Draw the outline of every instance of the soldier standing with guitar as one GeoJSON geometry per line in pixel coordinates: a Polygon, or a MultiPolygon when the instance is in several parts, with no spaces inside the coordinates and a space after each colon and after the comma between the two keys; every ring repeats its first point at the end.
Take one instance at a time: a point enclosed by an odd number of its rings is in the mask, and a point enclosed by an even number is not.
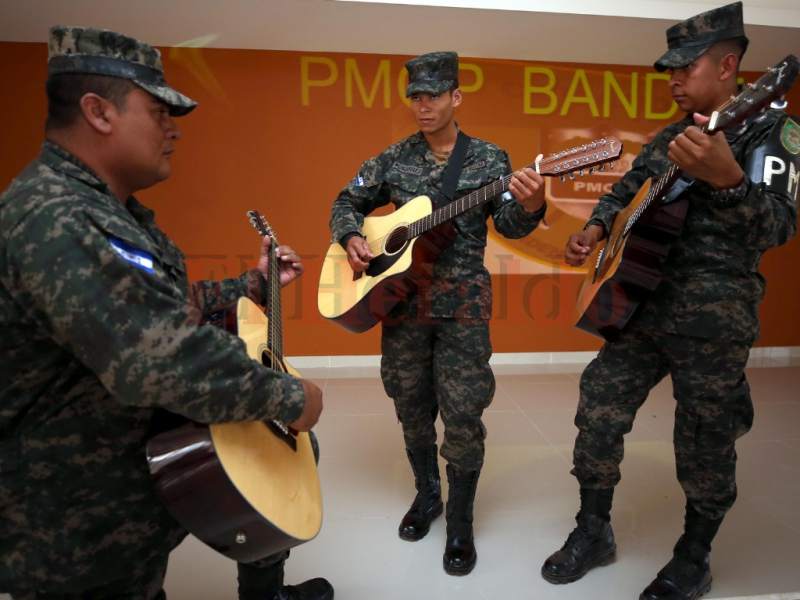
{"type": "Polygon", "coordinates": [[[576,527],[562,548],[545,561],[541,575],[552,583],[569,583],[582,577],[590,568],[612,561],[616,550],[610,519],[613,490],[620,478],[624,434],[630,431],[637,411],[653,386],[670,373],[677,403],[674,439],[678,478],[686,496],[685,526],[671,559],[639,597],[643,600],[694,600],[711,588],[709,557],[712,540],[736,497],[735,440],[751,428],[753,409],[744,370],[750,349],[758,334],[758,304],[764,292],[764,281],[757,268],[763,251],[788,241],[796,232],[797,173],[800,169],[800,126],[777,109],[754,115],[730,132],[708,135],[700,130],[714,110],[736,93],[739,64],[747,45],[739,1],[690,18],[667,30],[668,50],[655,64],[656,70],[669,72],[673,99],[688,116],[662,130],[640,153],[629,172],[600,200],[584,230],[571,236],[566,247],[566,262],[580,266],[610,230],[615,215],[630,202],[647,178],[659,176],[672,163],[696,181],[679,197],[689,203],[683,228],[663,264],[661,283],[641,305],[621,332],[609,339],[582,375],[576,422],[579,431],[574,450],[574,474],[579,481],[581,504],[576,527]]]}
{"type": "MultiPolygon", "coordinates": [[[[485,429],[480,417],[493,398],[495,384],[489,361],[491,353],[488,323],[491,313],[490,277],[483,264],[488,219],[491,215],[498,231],[509,237],[521,237],[533,231],[545,213],[542,178],[530,168],[515,174],[509,186],[511,194],[455,217],[456,239],[435,261],[431,281],[404,302],[400,302],[383,322],[381,375],[386,392],[394,401],[418,493],[399,527],[399,537],[412,542],[427,535],[431,522],[443,512],[434,422],[440,412],[445,429],[441,453],[448,463],[447,542],[442,562],[446,573],[463,576],[473,570],[477,557],[474,545],[472,523],[474,498],[484,455],[485,429]]],[[[360,229],[365,215],[390,202],[398,208],[420,194],[430,196],[436,207],[501,177],[511,171],[506,153],[490,143],[463,135],[455,122],[454,113],[463,100],[458,85],[458,56],[453,52],[436,52],[420,56],[406,63],[409,76],[407,92],[419,131],[366,161],[334,202],[330,222],[332,238],[345,248],[350,266],[356,274],[367,269],[373,254],[360,229]]]]}
{"type": "MultiPolygon", "coordinates": [[[[168,554],[186,534],[157,498],[144,456],[160,408],[201,423],[275,419],[306,432],[317,422],[322,408],[321,390],[312,383],[266,368],[248,357],[240,340],[200,321],[244,296],[264,305],[269,269],[269,240],[265,238],[258,267],[235,279],[189,285],[182,253],[154,222],[154,215],[131,195],[170,176],[170,157],[180,136],[173,118],[189,113],[197,104],[165,84],[159,52],[146,44],[114,32],[72,27],[55,27],[50,31],[47,135],[40,155],[0,197],[0,329],[0,533],[0,592],[10,592],[16,600],[76,600],[86,598],[162,599],[168,554]]],[[[252,565],[239,565],[239,597],[243,600],[330,600],[334,589],[322,578],[294,586],[283,586],[283,553],[252,565]]],[[[284,285],[303,273],[299,258],[289,247],[281,247],[279,277],[284,285]]]]}

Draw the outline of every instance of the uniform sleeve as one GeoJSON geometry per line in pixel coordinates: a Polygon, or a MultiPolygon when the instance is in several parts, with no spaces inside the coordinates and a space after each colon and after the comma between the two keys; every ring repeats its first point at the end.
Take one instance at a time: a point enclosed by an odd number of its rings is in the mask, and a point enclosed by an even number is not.
{"type": "Polygon", "coordinates": [[[381,206],[386,205],[390,200],[390,191],[383,178],[388,162],[385,154],[378,157],[370,159],[363,163],[358,173],[339,194],[333,204],[329,223],[333,242],[341,242],[351,234],[360,234],[364,220],[364,216],[381,206]]]}
{"type": "Polygon", "coordinates": [[[300,381],[291,376],[273,371],[246,356],[241,340],[213,326],[199,326],[198,309],[159,267],[136,255],[135,248],[118,249],[109,240],[114,236],[79,207],[69,210],[41,210],[27,216],[8,234],[8,263],[17,301],[50,330],[52,338],[93,372],[117,402],[134,406],[161,407],[202,423],[265,419],[291,422],[301,414],[305,399],[300,381]]]}
{"type": "MultiPolygon", "coordinates": [[[[544,216],[546,210],[546,206],[535,212],[526,211],[522,205],[509,193],[500,196],[494,200],[492,216],[496,230],[505,237],[513,239],[521,238],[529,234],[533,231],[544,216]]],[[[507,153],[501,150],[498,155],[497,175],[491,179],[497,179],[511,172],[511,166],[507,153]]]]}
{"type": "Polygon", "coordinates": [[[264,305],[267,299],[267,281],[257,269],[250,269],[237,278],[229,278],[221,280],[204,280],[193,282],[190,286],[191,300],[204,317],[233,306],[243,296],[248,298],[257,304],[264,305]]]}
{"type": "Polygon", "coordinates": [[[791,153],[781,142],[781,134],[784,128],[800,130],[791,118],[785,117],[747,143],[744,154],[745,183],[733,192],[719,191],[709,193],[709,201],[712,207],[726,212],[726,218],[731,218],[742,226],[744,242],[749,246],[763,251],[785,243],[796,234],[797,222],[797,196],[800,177],[800,155],[791,153]]]}

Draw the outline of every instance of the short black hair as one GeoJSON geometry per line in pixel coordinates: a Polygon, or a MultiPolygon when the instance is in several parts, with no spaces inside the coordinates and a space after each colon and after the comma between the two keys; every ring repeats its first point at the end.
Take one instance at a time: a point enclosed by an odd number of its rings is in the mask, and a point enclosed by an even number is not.
{"type": "Polygon", "coordinates": [[[119,109],[124,109],[127,96],[136,86],[128,79],[110,76],[78,73],[62,73],[50,76],[46,83],[46,91],[48,102],[48,111],[45,129],[50,130],[65,128],[74,124],[80,113],[80,100],[86,93],[94,93],[111,102],[119,109]]]}
{"type": "Polygon", "coordinates": [[[742,36],[720,41],[712,46],[712,50],[719,59],[730,53],[735,54],[738,58],[737,70],[741,62],[744,55],[748,47],[749,42],[748,38],[742,36]]]}

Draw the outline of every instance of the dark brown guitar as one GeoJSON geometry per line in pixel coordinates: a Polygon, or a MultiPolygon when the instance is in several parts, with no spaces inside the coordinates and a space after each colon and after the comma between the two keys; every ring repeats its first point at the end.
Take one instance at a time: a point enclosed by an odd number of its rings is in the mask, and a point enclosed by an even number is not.
{"type": "MultiPolygon", "coordinates": [[[[451,220],[467,211],[489,202],[507,190],[511,174],[434,210],[428,196],[417,196],[395,211],[385,216],[365,218],[362,231],[374,255],[366,272],[355,274],[349,265],[345,251],[337,242],[331,245],[323,262],[318,291],[318,309],[323,316],[354,332],[366,331],[386,316],[393,307],[416,289],[420,282],[430,278],[432,266],[440,253],[452,243],[456,233],[451,220]]],[[[615,137],[600,139],[547,156],[540,156],[530,167],[544,176],[563,176],[577,172],[588,171],[620,158],[622,143],[615,137]]]]}
{"type": "MultiPolygon", "coordinates": [[[[688,201],[680,195],[693,183],[682,176],[676,165],[672,164],[666,172],[654,180],[648,179],[628,205],[616,215],[606,240],[587,261],[590,268],[580,290],[577,302],[577,326],[591,333],[612,341],[620,334],[638,307],[662,280],[661,268],[672,245],[681,234],[688,208],[688,201]]],[[[741,122],[787,92],[798,75],[798,60],[791,54],[769,70],[755,83],[746,85],[744,90],[716,110],[703,130],[711,135],[741,122]]]]}
{"type": "MultiPolygon", "coordinates": [[[[190,423],[152,437],[147,446],[147,461],[159,495],[175,519],[199,539],[226,556],[241,562],[251,562],[301,544],[315,537],[321,528],[322,508],[320,486],[311,439],[308,433],[291,431],[283,423],[258,421],[206,425],[190,423]]],[[[273,369],[299,376],[283,359],[279,272],[275,252],[278,242],[265,220],[254,210],[247,214],[260,235],[272,237],[272,257],[270,261],[268,319],[259,306],[245,297],[238,300],[234,331],[244,342],[250,357],[273,369]]]]}

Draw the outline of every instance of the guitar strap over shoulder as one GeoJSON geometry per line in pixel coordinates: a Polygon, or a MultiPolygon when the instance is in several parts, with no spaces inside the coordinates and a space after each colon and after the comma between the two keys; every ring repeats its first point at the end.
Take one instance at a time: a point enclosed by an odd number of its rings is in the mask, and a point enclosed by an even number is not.
{"type": "Polygon", "coordinates": [[[454,148],[442,175],[442,183],[441,192],[445,202],[452,201],[457,188],[468,146],[471,138],[460,130],[459,130],[454,148]]]}

